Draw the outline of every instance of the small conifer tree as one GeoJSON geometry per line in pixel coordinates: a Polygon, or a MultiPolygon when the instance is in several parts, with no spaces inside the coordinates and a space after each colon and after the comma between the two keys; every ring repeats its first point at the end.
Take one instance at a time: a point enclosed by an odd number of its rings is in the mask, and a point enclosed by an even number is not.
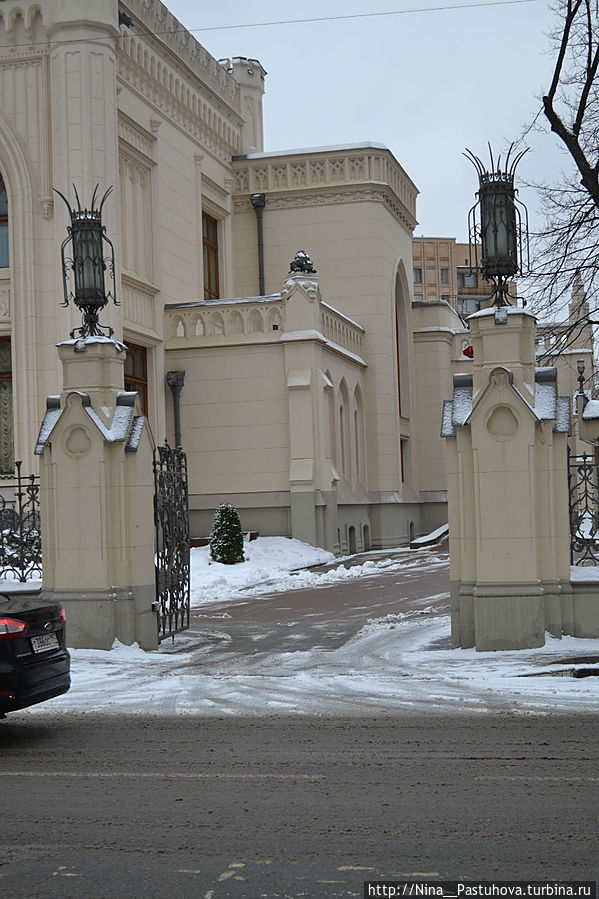
{"type": "Polygon", "coordinates": [[[228,502],[224,502],[216,510],[210,538],[210,551],[211,557],[214,561],[226,564],[234,564],[244,561],[243,542],[243,535],[239,515],[236,509],[228,502]]]}

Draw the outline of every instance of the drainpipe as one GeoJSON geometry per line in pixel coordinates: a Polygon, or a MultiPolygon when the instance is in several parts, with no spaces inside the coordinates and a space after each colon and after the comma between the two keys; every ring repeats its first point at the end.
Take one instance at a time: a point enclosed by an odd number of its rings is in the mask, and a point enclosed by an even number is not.
{"type": "Polygon", "coordinates": [[[263,213],[266,202],[264,193],[260,194],[252,194],[250,198],[256,213],[257,222],[258,244],[258,260],[259,282],[259,295],[264,297],[265,293],[264,268],[264,251],[263,228],[263,213]]]}
{"type": "Polygon", "coordinates": [[[173,396],[174,410],[175,442],[176,447],[181,447],[181,432],[180,409],[180,396],[184,383],[185,371],[168,371],[165,376],[167,385],[170,387],[173,396]]]}

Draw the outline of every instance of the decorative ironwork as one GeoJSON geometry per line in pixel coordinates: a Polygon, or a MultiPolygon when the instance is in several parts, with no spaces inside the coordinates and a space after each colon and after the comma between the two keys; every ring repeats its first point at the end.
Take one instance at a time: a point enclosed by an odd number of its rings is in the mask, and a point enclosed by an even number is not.
{"type": "Polygon", "coordinates": [[[517,198],[514,183],[515,169],[529,147],[515,155],[510,165],[510,157],[513,147],[513,143],[508,150],[503,171],[499,155],[496,171],[492,151],[489,144],[491,171],[487,170],[481,160],[467,149],[464,154],[475,166],[479,179],[479,189],[476,203],[471,209],[468,216],[470,261],[471,270],[479,270],[484,278],[492,282],[494,286],[492,297],[494,306],[512,305],[509,300],[509,278],[517,274],[526,274],[529,268],[528,210],[517,198]],[[478,257],[479,248],[481,255],[480,265],[478,257]],[[524,210],[523,218],[518,207],[524,210]],[[526,266],[522,263],[526,257],[526,266]]]}
{"type": "Polygon", "coordinates": [[[185,452],[179,447],[173,448],[167,442],[154,451],[154,481],[155,487],[154,512],[156,548],[155,562],[156,584],[156,598],[158,605],[158,640],[162,640],[188,628],[190,623],[190,546],[187,460],[185,452]]]}
{"type": "Polygon", "coordinates": [[[33,579],[41,578],[42,568],[42,560],[39,477],[32,475],[26,476],[22,474],[22,461],[15,461],[15,475],[0,476],[0,579],[10,578],[23,582],[33,579]]]}
{"type": "Polygon", "coordinates": [[[316,274],[317,272],[313,265],[311,258],[304,250],[299,250],[290,264],[290,273],[299,273],[316,274]]]}
{"type": "Polygon", "coordinates": [[[579,566],[599,566],[599,466],[593,457],[586,454],[575,456],[568,451],[568,473],[571,555],[571,564],[579,566]]]}
{"type": "Polygon", "coordinates": [[[99,312],[112,299],[115,305],[119,305],[116,298],[114,246],[107,235],[101,219],[103,206],[112,189],[108,188],[97,208],[95,204],[99,185],[95,186],[89,210],[82,209],[77,191],[74,186],[78,209],[73,209],[64,195],[59,190],[54,190],[64,201],[68,208],[72,224],[67,229],[68,235],[62,243],[61,250],[63,276],[64,306],[69,306],[71,299],[82,313],[83,323],[81,327],[71,331],[71,337],[107,336],[112,337],[114,329],[99,324],[99,312]],[[107,270],[111,278],[113,290],[106,292],[105,275],[107,270]],[[65,249],[70,242],[72,251],[72,258],[65,256],[65,249]],[[74,290],[70,289],[70,272],[73,273],[74,290]],[[105,257],[104,242],[109,246],[109,253],[105,257]]]}

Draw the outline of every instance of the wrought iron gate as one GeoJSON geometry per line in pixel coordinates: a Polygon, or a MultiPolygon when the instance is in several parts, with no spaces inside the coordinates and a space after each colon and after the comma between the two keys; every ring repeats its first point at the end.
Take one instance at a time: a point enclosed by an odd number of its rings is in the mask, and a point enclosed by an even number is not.
{"type": "Polygon", "coordinates": [[[0,573],[3,578],[9,577],[24,582],[41,577],[42,554],[40,508],[40,490],[39,477],[32,474],[28,476],[22,474],[22,461],[15,461],[15,475],[0,476],[0,573]]]}
{"type": "Polygon", "coordinates": [[[571,553],[571,565],[599,565],[599,466],[594,457],[586,454],[575,456],[568,451],[568,475],[571,553]]]}
{"type": "Polygon", "coordinates": [[[155,493],[154,497],[156,594],[158,605],[158,640],[162,640],[188,628],[190,621],[190,550],[187,460],[186,455],[180,447],[173,448],[166,442],[154,451],[154,477],[155,493]]]}

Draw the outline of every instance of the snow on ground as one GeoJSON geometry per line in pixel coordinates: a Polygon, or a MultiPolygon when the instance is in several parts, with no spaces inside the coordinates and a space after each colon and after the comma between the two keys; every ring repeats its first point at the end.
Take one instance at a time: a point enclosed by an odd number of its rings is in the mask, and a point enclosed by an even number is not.
{"type": "MultiPolygon", "coordinates": [[[[422,562],[411,559],[409,550],[404,548],[405,556],[398,560],[383,557],[347,567],[341,566],[323,571],[310,571],[309,566],[344,561],[330,553],[293,539],[277,537],[259,539],[245,544],[246,562],[236,565],[226,565],[211,561],[208,547],[191,549],[191,605],[195,608],[212,603],[271,592],[281,592],[299,589],[316,588],[346,580],[375,575],[382,571],[404,570],[419,567],[422,562]]],[[[446,560],[431,555],[429,562],[430,567],[446,566],[446,560]]],[[[389,555],[387,550],[381,556],[389,555]]]]}
{"type": "Polygon", "coordinates": [[[266,584],[269,590],[279,590],[278,583],[288,584],[290,571],[333,561],[335,556],[331,553],[296,540],[282,537],[265,537],[244,543],[245,562],[234,565],[226,565],[211,560],[209,546],[191,548],[191,607],[226,600],[240,593],[246,595],[258,585],[261,593],[266,584]]]}
{"type": "MultiPolygon", "coordinates": [[[[450,649],[450,624],[448,616],[428,617],[438,612],[436,603],[443,594],[429,597],[428,608],[369,620],[346,644],[330,652],[319,647],[306,651],[213,656],[215,642],[207,643],[199,632],[190,631],[178,636],[174,646],[168,641],[157,651],[148,653],[116,643],[112,651],[72,650],[73,686],[68,694],[15,715],[51,716],[71,712],[213,716],[291,714],[360,715],[408,712],[419,714],[447,712],[533,714],[599,711],[599,677],[572,677],[575,666],[599,670],[599,664],[580,659],[599,658],[599,640],[547,637],[546,646],[534,650],[488,653],[450,649]]],[[[372,577],[377,571],[419,565],[408,549],[392,560],[382,553],[364,563],[323,572],[293,572],[298,566],[330,561],[331,555],[286,538],[263,538],[246,545],[249,561],[233,567],[209,562],[208,549],[195,549],[192,558],[192,592],[194,605],[227,601],[267,591],[323,586],[341,577],[372,577]]],[[[427,566],[446,566],[448,561],[432,552],[427,566]]]]}

